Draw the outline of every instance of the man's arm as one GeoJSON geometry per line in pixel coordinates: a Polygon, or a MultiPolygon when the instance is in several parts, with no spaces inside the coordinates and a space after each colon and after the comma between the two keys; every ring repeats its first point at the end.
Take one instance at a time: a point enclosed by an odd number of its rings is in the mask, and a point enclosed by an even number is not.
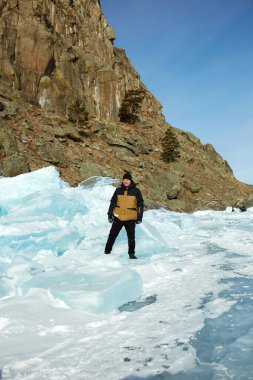
{"type": "Polygon", "coordinates": [[[136,193],[137,203],[138,212],[137,219],[140,223],[141,222],[143,217],[144,203],[144,202],[141,191],[138,188],[137,191],[137,195],[136,193]]]}
{"type": "Polygon", "coordinates": [[[109,207],[107,214],[108,214],[108,219],[112,219],[114,207],[115,209],[117,202],[118,189],[116,189],[111,199],[109,207]]]}

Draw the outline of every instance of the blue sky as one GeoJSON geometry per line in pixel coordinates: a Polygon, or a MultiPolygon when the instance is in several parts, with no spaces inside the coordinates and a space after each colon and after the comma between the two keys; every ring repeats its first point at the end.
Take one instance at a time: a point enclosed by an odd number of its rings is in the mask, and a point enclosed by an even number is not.
{"type": "Polygon", "coordinates": [[[253,140],[253,0],[101,0],[101,6],[108,21],[116,33],[115,45],[126,50],[127,55],[139,73],[142,80],[149,89],[161,101],[167,122],[176,127],[194,133],[204,143],[211,143],[220,154],[229,162],[237,179],[253,185],[253,150],[252,146],[253,140]]]}

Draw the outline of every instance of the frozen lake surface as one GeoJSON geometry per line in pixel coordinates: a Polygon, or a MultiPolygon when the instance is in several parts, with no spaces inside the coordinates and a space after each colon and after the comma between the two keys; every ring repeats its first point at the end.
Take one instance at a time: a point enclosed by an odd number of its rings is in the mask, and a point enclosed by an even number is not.
{"type": "Polygon", "coordinates": [[[73,188],[62,182],[54,168],[50,167],[13,178],[0,178],[0,374],[3,380],[85,380],[135,380],[139,379],[198,380],[248,380],[253,378],[253,208],[244,213],[229,209],[223,212],[201,211],[190,214],[183,214],[162,210],[151,210],[144,213],[143,223],[136,227],[138,260],[128,260],[126,234],[123,230],[117,240],[111,255],[104,255],[104,246],[111,226],[107,221],[107,211],[114,189],[111,178],[94,177],[73,188]]]}

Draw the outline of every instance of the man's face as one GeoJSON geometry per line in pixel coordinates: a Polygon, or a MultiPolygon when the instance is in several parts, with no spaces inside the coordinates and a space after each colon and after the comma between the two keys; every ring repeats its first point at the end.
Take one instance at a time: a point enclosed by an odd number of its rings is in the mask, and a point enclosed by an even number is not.
{"type": "Polygon", "coordinates": [[[123,179],[123,184],[126,188],[127,187],[130,185],[131,181],[128,179],[123,179]]]}

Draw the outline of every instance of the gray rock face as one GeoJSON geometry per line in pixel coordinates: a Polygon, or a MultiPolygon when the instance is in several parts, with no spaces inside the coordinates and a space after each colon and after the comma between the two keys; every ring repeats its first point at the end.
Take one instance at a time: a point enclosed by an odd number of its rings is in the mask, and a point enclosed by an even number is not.
{"type": "Polygon", "coordinates": [[[42,159],[45,161],[63,168],[67,167],[68,164],[66,158],[62,152],[60,147],[56,145],[52,144],[46,144],[48,145],[43,145],[39,146],[39,153],[42,159]]]}
{"type": "Polygon", "coordinates": [[[17,154],[16,155],[12,155],[2,160],[1,159],[0,168],[0,175],[9,177],[13,177],[20,174],[29,172],[30,170],[29,164],[26,158],[21,155],[17,154]]]}
{"type": "Polygon", "coordinates": [[[0,158],[1,156],[4,157],[10,155],[11,155],[17,152],[17,144],[15,139],[11,134],[6,128],[0,126],[0,158]]]}
{"type": "Polygon", "coordinates": [[[151,199],[155,199],[160,202],[163,202],[169,200],[176,199],[180,191],[181,187],[181,182],[179,177],[172,173],[164,172],[158,170],[152,174],[145,174],[145,183],[148,189],[148,197],[151,199]]]}
{"type": "Polygon", "coordinates": [[[0,118],[3,119],[9,119],[15,116],[16,116],[17,112],[19,108],[19,106],[17,102],[15,101],[9,101],[11,102],[7,102],[4,106],[5,107],[3,111],[0,114],[0,118]]]}
{"type": "Polygon", "coordinates": [[[84,179],[95,176],[101,176],[105,175],[103,168],[99,165],[91,162],[85,162],[81,164],[80,169],[81,178],[84,179]]]}
{"type": "Polygon", "coordinates": [[[253,207],[253,195],[252,195],[247,198],[245,200],[244,204],[247,208],[252,207],[253,207]]]}
{"type": "Polygon", "coordinates": [[[201,187],[202,186],[197,185],[191,181],[189,180],[185,180],[184,183],[184,187],[192,193],[198,193],[200,191],[201,187]]]}

